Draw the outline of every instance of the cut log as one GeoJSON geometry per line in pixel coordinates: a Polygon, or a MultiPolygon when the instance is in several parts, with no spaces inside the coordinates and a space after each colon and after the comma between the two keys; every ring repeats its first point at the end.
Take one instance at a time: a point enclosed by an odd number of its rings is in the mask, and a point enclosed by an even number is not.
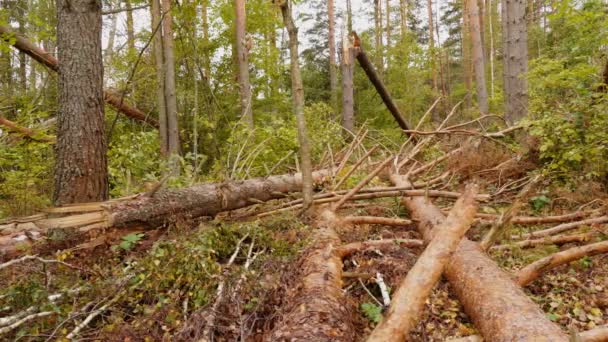
{"type": "Polygon", "coordinates": [[[342,289],[342,261],[340,256],[335,252],[334,247],[340,245],[340,239],[333,228],[338,221],[332,212],[325,209],[316,223],[315,239],[309,251],[303,256],[299,269],[299,281],[296,288],[288,298],[288,306],[285,310],[280,321],[265,339],[267,341],[354,341],[354,329],[349,308],[342,289]]]}
{"type": "Polygon", "coordinates": [[[608,216],[606,215],[604,216],[596,217],[574,222],[564,223],[548,229],[537,231],[531,233],[519,235],[512,235],[510,239],[525,239],[538,238],[552,235],[575,229],[579,227],[585,225],[602,224],[608,222],[608,216]]]}
{"type": "Polygon", "coordinates": [[[390,308],[386,316],[374,330],[366,341],[370,342],[406,341],[410,331],[414,329],[424,308],[426,301],[442,274],[446,264],[458,246],[460,241],[473,222],[476,210],[475,195],[478,189],[477,185],[471,185],[466,189],[461,198],[457,201],[446,220],[436,228],[442,234],[436,234],[398,288],[392,299],[390,308]]]}
{"type": "MultiPolygon", "coordinates": [[[[22,52],[54,71],[58,73],[59,67],[59,62],[53,55],[36,46],[18,33],[14,32],[8,27],[0,25],[0,38],[22,52]]],[[[159,125],[155,119],[150,117],[140,110],[125,103],[122,99],[120,95],[107,89],[104,93],[104,98],[106,102],[112,106],[118,111],[133,119],[147,123],[158,129],[159,125]]]]}
{"type": "Polygon", "coordinates": [[[595,328],[578,334],[579,341],[584,342],[608,342],[608,326],[603,326],[601,327],[595,328]]]}
{"type": "Polygon", "coordinates": [[[517,278],[517,283],[521,286],[526,286],[541,276],[542,273],[586,256],[591,256],[608,252],[608,240],[600,242],[578,247],[571,248],[548,256],[532,263],[518,271],[516,276],[517,278]]]}
{"type": "Polygon", "coordinates": [[[586,233],[570,235],[564,235],[552,236],[543,238],[535,239],[531,239],[520,241],[510,244],[499,245],[491,247],[490,250],[493,251],[507,250],[514,247],[521,248],[529,248],[541,245],[555,244],[558,245],[575,242],[581,242],[588,241],[598,234],[595,232],[589,232],[591,233],[586,233]]]}
{"type": "MultiPolygon", "coordinates": [[[[302,186],[300,173],[272,176],[235,182],[199,184],[188,188],[160,190],[152,197],[143,194],[106,202],[71,205],[58,208],[46,209],[46,213],[9,221],[0,225],[0,255],[5,254],[11,255],[18,252],[19,245],[27,244],[44,236],[50,228],[73,228],[81,232],[97,228],[128,226],[134,224],[152,226],[157,226],[171,220],[174,215],[182,215],[190,218],[215,215],[221,212],[245,207],[259,202],[279,198],[286,193],[300,191],[302,186]],[[58,217],[61,214],[68,215],[58,217]]],[[[313,173],[314,181],[321,182],[332,174],[328,169],[313,173]]]]}
{"type": "MultiPolygon", "coordinates": [[[[445,270],[445,275],[454,290],[467,313],[486,340],[495,342],[518,341],[568,341],[568,336],[561,330],[559,326],[549,320],[542,311],[504,271],[481,250],[477,244],[465,238],[461,242],[457,250],[453,255],[445,270]]],[[[411,211],[413,219],[418,220],[418,226],[426,241],[430,241],[435,234],[442,234],[437,230],[433,229],[446,219],[439,209],[427,199],[422,197],[403,197],[403,204],[411,211]]],[[[401,176],[393,174],[390,179],[397,186],[405,186],[409,183],[401,176]]]]}

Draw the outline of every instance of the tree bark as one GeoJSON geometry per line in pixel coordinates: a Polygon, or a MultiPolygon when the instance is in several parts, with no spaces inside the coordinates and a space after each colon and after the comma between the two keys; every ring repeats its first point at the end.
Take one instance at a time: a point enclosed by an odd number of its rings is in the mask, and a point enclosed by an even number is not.
{"type": "Polygon", "coordinates": [[[135,34],[133,16],[131,0],[125,0],[126,16],[127,38],[127,45],[129,54],[135,54],[135,34]]]}
{"type": "Polygon", "coordinates": [[[541,276],[541,274],[557,267],[579,259],[586,256],[591,256],[608,252],[608,241],[603,241],[583,246],[571,248],[548,256],[540,259],[519,270],[516,275],[518,284],[523,287],[526,286],[541,276]]]}
{"type": "MultiPolygon", "coordinates": [[[[354,132],[355,127],[354,106],[354,88],[353,84],[354,68],[355,51],[350,40],[347,35],[344,35],[342,43],[342,61],[341,65],[342,69],[342,127],[349,132],[354,132]]],[[[345,131],[345,136],[349,136],[351,135],[345,131]]]]}
{"type": "MultiPolygon", "coordinates": [[[[144,193],[124,199],[47,209],[44,213],[25,218],[20,218],[0,224],[0,253],[10,256],[24,250],[17,247],[34,239],[38,239],[53,228],[69,228],[84,232],[95,228],[114,227],[125,227],[131,225],[145,225],[154,227],[170,221],[177,215],[194,218],[204,216],[212,216],[221,212],[246,207],[260,202],[283,197],[287,193],[300,191],[302,187],[302,174],[287,174],[226,183],[205,183],[186,188],[160,190],[152,196],[144,193]]],[[[320,184],[333,173],[329,170],[314,171],[313,180],[320,184]]]]}
{"type": "MultiPolygon", "coordinates": [[[[106,49],[104,53],[104,57],[105,57],[107,63],[111,62],[114,50],[114,44],[116,35],[117,27],[117,22],[118,16],[117,14],[113,14],[111,15],[111,19],[110,30],[108,36],[108,41],[106,49]]],[[[111,0],[110,4],[114,4],[116,2],[112,1],[111,0]]]]}
{"type": "Polygon", "coordinates": [[[174,49],[172,25],[171,4],[171,0],[161,0],[161,8],[164,16],[161,18],[162,22],[162,41],[164,64],[164,88],[167,122],[167,145],[168,149],[170,173],[173,175],[179,175],[179,159],[180,152],[178,118],[176,93],[175,76],[175,66],[174,49]]]}
{"type": "MultiPolygon", "coordinates": [[[[9,28],[5,26],[0,26],[0,37],[15,37],[14,47],[23,52],[55,72],[59,72],[59,65],[58,60],[49,53],[33,44],[20,35],[16,34],[9,28]]],[[[140,110],[121,101],[121,96],[110,90],[106,90],[104,93],[104,100],[118,111],[133,119],[147,123],[158,129],[158,122],[140,110]]],[[[8,42],[10,38],[6,38],[8,42]]]]}
{"type": "Polygon", "coordinates": [[[300,152],[300,165],[303,176],[302,188],[303,198],[304,199],[303,206],[305,210],[309,209],[313,204],[312,171],[312,167],[310,147],[304,113],[304,90],[299,66],[298,39],[298,30],[293,21],[291,11],[291,4],[289,0],[284,0],[280,5],[283,18],[284,24],[287,29],[289,37],[290,62],[291,68],[292,100],[297,123],[298,137],[300,152]]]}
{"type": "MultiPolygon", "coordinates": [[[[445,276],[455,291],[466,312],[480,331],[486,340],[495,342],[518,341],[568,341],[567,335],[563,333],[559,327],[548,319],[539,307],[528,298],[521,288],[514,283],[510,276],[503,271],[490,259],[482,251],[477,244],[465,238],[461,242],[445,270],[445,276]]],[[[426,241],[430,241],[436,235],[441,233],[434,228],[446,219],[440,210],[422,197],[409,198],[405,196],[402,200],[405,207],[411,211],[413,220],[418,220],[418,226],[426,241]]],[[[407,181],[398,175],[391,175],[392,182],[397,186],[404,186],[409,185],[407,181]]]]}
{"type": "Polygon", "coordinates": [[[462,26],[461,33],[462,37],[461,41],[462,47],[463,79],[467,93],[465,100],[466,108],[472,108],[472,69],[471,47],[470,24],[468,13],[468,9],[467,0],[463,0],[462,26]]]}
{"type": "Polygon", "coordinates": [[[353,31],[352,16],[352,7],[351,0],[346,0],[347,14],[347,26],[348,34],[353,31]]]}
{"type": "Polygon", "coordinates": [[[428,18],[429,50],[429,57],[431,68],[432,83],[432,87],[433,91],[437,91],[438,89],[437,73],[436,68],[435,52],[434,35],[434,25],[432,5],[432,0],[427,0],[427,14],[428,18]]]}
{"type": "Polygon", "coordinates": [[[401,39],[402,41],[406,38],[408,30],[407,28],[407,24],[408,8],[409,8],[408,4],[408,0],[400,0],[400,19],[401,39]]]}
{"type": "Polygon", "coordinates": [[[386,42],[385,46],[386,56],[386,67],[388,70],[389,66],[389,60],[390,52],[389,52],[391,45],[391,32],[390,11],[390,0],[386,0],[385,2],[386,12],[386,25],[385,29],[386,33],[386,42]]]}
{"type": "Polygon", "coordinates": [[[382,40],[382,19],[381,0],[374,0],[374,26],[375,24],[374,32],[374,36],[375,64],[376,70],[378,70],[380,76],[383,71],[383,63],[382,40]]]}
{"type": "MultiPolygon", "coordinates": [[[[406,130],[410,129],[408,124],[396,105],[393,101],[387,89],[377,73],[362,47],[362,46],[356,44],[359,40],[355,33],[355,48],[357,48],[356,57],[360,65],[379,94],[391,114],[397,122],[401,129],[406,130]]],[[[411,138],[415,141],[415,137],[411,138]]]]}
{"type": "Polygon", "coordinates": [[[527,82],[525,78],[525,74],[528,68],[527,25],[525,17],[526,2],[523,0],[502,0],[503,43],[503,67],[505,110],[505,119],[509,124],[513,124],[527,115],[528,98],[527,93],[527,82]]]}
{"type": "Polygon", "coordinates": [[[168,129],[167,122],[167,111],[165,97],[165,81],[164,68],[163,45],[163,32],[161,22],[162,16],[160,6],[160,0],[151,0],[151,14],[152,32],[157,31],[153,38],[152,45],[155,65],[157,85],[156,90],[156,97],[158,110],[159,124],[160,150],[161,156],[167,158],[169,154],[168,129]]]}
{"type": "Polygon", "coordinates": [[[338,107],[338,85],[337,66],[335,60],[336,53],[335,32],[335,25],[334,4],[334,0],[327,0],[328,10],[328,28],[329,62],[329,73],[330,81],[331,103],[332,106],[336,111],[338,107]]]}
{"type": "Polygon", "coordinates": [[[253,129],[254,125],[252,110],[252,103],[251,86],[249,76],[249,68],[248,57],[249,51],[247,47],[246,34],[246,11],[245,0],[235,0],[234,4],[235,8],[235,15],[236,49],[238,64],[238,75],[240,99],[241,116],[249,128],[253,129]]]}
{"type": "Polygon", "coordinates": [[[58,21],[57,34],[58,57],[61,61],[58,70],[59,75],[58,86],[59,100],[56,143],[54,204],[59,205],[80,202],[100,201],[108,198],[107,142],[105,133],[103,83],[103,62],[101,48],[101,0],[57,0],[57,17],[58,21]]]}
{"type": "Polygon", "coordinates": [[[457,248],[462,238],[473,222],[477,208],[475,201],[475,197],[478,188],[475,184],[467,187],[461,198],[457,201],[444,222],[435,228],[441,231],[441,234],[436,234],[399,286],[393,297],[389,311],[381,322],[374,330],[366,341],[370,342],[405,341],[408,337],[409,332],[414,329],[424,308],[427,299],[441,276],[446,265],[457,248]]]}
{"type": "Polygon", "coordinates": [[[282,315],[282,319],[273,330],[264,340],[269,341],[328,341],[353,341],[355,337],[353,333],[354,329],[348,302],[347,302],[342,289],[342,259],[334,248],[340,245],[340,239],[333,227],[337,225],[337,219],[332,212],[325,210],[316,223],[314,242],[298,266],[300,280],[289,299],[288,307],[282,315]]]}
{"type": "MultiPolygon", "coordinates": [[[[19,86],[22,93],[25,93],[27,89],[27,84],[26,57],[25,53],[21,52],[19,54],[19,86]]],[[[16,4],[17,12],[18,30],[21,35],[25,34],[26,26],[25,20],[26,20],[27,5],[28,5],[26,1],[21,1],[16,4]]]]}
{"type": "Polygon", "coordinates": [[[475,74],[477,98],[479,109],[483,115],[489,112],[488,98],[485,77],[485,67],[480,24],[480,12],[477,0],[466,0],[469,19],[469,23],[472,45],[473,63],[475,74]]]}

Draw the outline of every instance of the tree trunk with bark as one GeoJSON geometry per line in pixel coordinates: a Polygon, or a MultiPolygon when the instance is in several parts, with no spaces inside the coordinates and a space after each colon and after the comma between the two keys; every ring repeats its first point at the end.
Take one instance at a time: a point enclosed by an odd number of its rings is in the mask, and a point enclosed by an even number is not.
{"type": "MultiPolygon", "coordinates": [[[[25,53],[35,60],[44,65],[55,72],[59,72],[59,62],[52,54],[36,46],[19,34],[15,34],[13,47],[25,53]]],[[[133,119],[147,123],[158,129],[158,122],[143,112],[136,108],[129,105],[122,100],[120,95],[110,90],[104,90],[104,100],[118,111],[133,119]]],[[[7,37],[13,37],[14,33],[10,28],[0,25],[0,38],[5,37],[5,41],[10,41],[7,37]]],[[[48,50],[52,50],[52,42],[46,42],[48,50]]]]}
{"type": "Polygon", "coordinates": [[[299,64],[298,41],[298,30],[293,21],[291,11],[291,4],[289,0],[284,0],[280,5],[284,23],[289,35],[289,44],[291,71],[292,99],[297,125],[300,154],[300,167],[303,175],[302,190],[304,202],[302,207],[306,210],[312,206],[313,200],[312,173],[312,167],[310,147],[304,113],[304,91],[299,64]]]}
{"type": "MultiPolygon", "coordinates": [[[[505,341],[568,341],[568,336],[554,323],[549,320],[538,306],[528,298],[521,288],[484,253],[477,244],[465,238],[461,241],[459,246],[446,268],[445,275],[454,290],[467,313],[486,340],[500,342],[505,341]]],[[[418,220],[418,226],[426,241],[432,240],[434,236],[442,233],[433,228],[444,222],[445,218],[441,211],[426,199],[421,197],[410,198],[404,197],[402,201],[406,208],[411,211],[413,220],[418,220]]],[[[397,186],[406,186],[410,184],[401,176],[393,174],[390,180],[397,186]]]]}
{"type": "Polygon", "coordinates": [[[475,74],[477,98],[479,109],[482,114],[487,114],[489,110],[487,90],[485,76],[485,68],[483,48],[483,44],[481,35],[480,20],[480,12],[477,0],[467,0],[467,8],[469,19],[469,24],[472,45],[473,63],[475,74]]]}
{"type": "MultiPolygon", "coordinates": [[[[19,85],[21,92],[25,93],[27,89],[27,75],[26,66],[27,66],[25,53],[21,52],[19,54],[19,85]]],[[[26,22],[27,2],[23,1],[16,4],[17,12],[18,30],[21,35],[25,34],[26,28],[26,22]]]]}
{"type": "MultiPolygon", "coordinates": [[[[342,43],[342,61],[341,65],[342,71],[342,126],[346,131],[353,132],[355,128],[354,107],[354,88],[353,83],[354,69],[355,51],[349,38],[349,36],[344,35],[342,43]]],[[[345,136],[349,136],[351,135],[345,132],[345,136]]]]}
{"type": "Polygon", "coordinates": [[[328,10],[328,31],[329,59],[329,70],[330,84],[331,100],[331,104],[334,109],[338,109],[338,78],[337,71],[338,69],[335,60],[336,53],[335,32],[335,25],[334,4],[334,0],[327,0],[328,10]]]}
{"type": "Polygon", "coordinates": [[[393,297],[389,311],[367,340],[369,342],[405,341],[408,337],[409,332],[414,329],[424,308],[427,299],[441,276],[446,265],[466,232],[474,221],[477,208],[475,198],[478,188],[475,184],[467,187],[461,198],[457,201],[445,221],[435,228],[443,233],[436,234],[424,251],[418,258],[415,264],[409,271],[406,277],[399,286],[393,297]]]}
{"type": "Polygon", "coordinates": [[[401,36],[401,40],[403,40],[406,38],[408,30],[407,28],[407,24],[408,8],[409,8],[408,4],[408,0],[400,0],[400,22],[401,36]]]}
{"type": "Polygon", "coordinates": [[[438,86],[436,64],[435,57],[434,28],[434,24],[432,4],[432,0],[427,0],[427,14],[428,18],[429,50],[429,58],[431,67],[432,87],[433,91],[438,91],[438,86]]]}
{"type": "Polygon", "coordinates": [[[81,202],[101,201],[108,198],[107,142],[105,132],[103,82],[103,62],[101,48],[101,2],[96,0],[57,0],[57,15],[58,21],[57,34],[58,56],[61,62],[58,69],[59,77],[58,83],[59,101],[57,128],[57,141],[56,146],[54,203],[58,205],[81,202]]]}
{"type": "Polygon", "coordinates": [[[236,43],[236,49],[238,64],[238,74],[240,101],[241,116],[249,128],[253,129],[254,125],[252,110],[252,100],[251,87],[249,75],[249,68],[248,57],[249,51],[247,46],[246,29],[246,9],[245,0],[235,0],[234,4],[235,8],[235,21],[236,43]]]}
{"type": "Polygon", "coordinates": [[[168,136],[167,117],[165,97],[165,85],[164,66],[162,30],[161,17],[162,17],[159,0],[151,0],[151,14],[152,32],[156,32],[153,38],[152,47],[155,65],[157,82],[156,95],[159,123],[160,151],[162,157],[167,158],[169,150],[168,141],[168,136]]]}
{"type": "Polygon", "coordinates": [[[135,54],[135,33],[133,16],[131,0],[125,0],[126,17],[127,37],[127,45],[129,54],[135,54]]]}
{"type": "Polygon", "coordinates": [[[527,82],[525,78],[525,74],[528,68],[527,23],[525,17],[526,2],[522,0],[502,0],[503,46],[503,71],[504,87],[505,109],[505,119],[509,124],[513,124],[527,115],[528,100],[527,89],[527,82]]]}
{"type": "Polygon", "coordinates": [[[162,19],[162,41],[164,64],[163,70],[164,72],[164,93],[166,107],[167,125],[167,145],[168,149],[170,173],[173,175],[179,175],[179,159],[180,152],[178,118],[176,93],[175,76],[175,62],[174,53],[173,32],[172,28],[173,22],[171,12],[171,0],[160,0],[163,15],[162,19]]]}
{"type": "Polygon", "coordinates": [[[381,0],[374,0],[374,40],[375,60],[375,64],[376,70],[378,70],[381,76],[383,69],[382,36],[382,19],[381,0]]]}
{"type": "MultiPolygon", "coordinates": [[[[228,211],[283,197],[288,193],[300,191],[302,187],[302,174],[286,174],[248,180],[223,183],[204,183],[181,189],[161,189],[154,193],[143,193],[135,196],[103,202],[46,209],[44,213],[25,218],[20,218],[0,224],[0,255],[13,256],[23,251],[22,244],[36,240],[47,234],[53,228],[68,228],[83,232],[98,228],[123,227],[134,225],[156,227],[170,221],[177,215],[192,218],[204,216],[213,216],[223,211],[228,211]]],[[[320,184],[333,173],[330,169],[313,172],[313,181],[320,184]]]]}

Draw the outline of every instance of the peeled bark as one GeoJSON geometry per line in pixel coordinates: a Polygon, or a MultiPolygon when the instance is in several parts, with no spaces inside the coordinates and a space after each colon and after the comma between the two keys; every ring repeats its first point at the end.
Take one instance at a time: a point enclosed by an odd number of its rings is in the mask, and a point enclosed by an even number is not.
{"type": "Polygon", "coordinates": [[[543,273],[557,267],[579,259],[586,256],[591,256],[608,252],[608,240],[600,242],[578,247],[571,248],[551,255],[538,260],[523,268],[517,272],[517,282],[521,287],[528,285],[539,277],[543,273]]]}
{"type": "MultiPolygon", "coordinates": [[[[83,232],[97,228],[114,227],[122,227],[137,224],[156,226],[169,221],[176,215],[182,215],[188,217],[213,216],[220,212],[241,208],[264,201],[283,197],[285,193],[301,191],[302,183],[301,174],[287,174],[228,183],[205,183],[182,189],[159,190],[154,196],[143,194],[122,199],[47,209],[43,214],[11,220],[0,225],[0,254],[14,254],[19,244],[24,244],[41,238],[51,228],[70,228],[83,232]]],[[[332,174],[328,169],[313,173],[314,181],[320,182],[332,174]]]]}
{"type": "MultiPolygon", "coordinates": [[[[467,313],[486,340],[495,342],[520,341],[568,341],[568,336],[554,323],[549,320],[538,306],[528,298],[521,288],[514,282],[510,276],[506,273],[479,248],[478,244],[465,238],[461,241],[459,246],[445,270],[445,276],[450,283],[467,313]]],[[[413,219],[419,221],[418,226],[426,241],[430,241],[436,235],[442,233],[433,228],[442,223],[446,219],[441,211],[426,199],[421,197],[410,198],[404,197],[402,202],[412,213],[413,219]]],[[[392,174],[391,179],[397,186],[405,186],[409,183],[400,176],[392,174]]]]}
{"type": "Polygon", "coordinates": [[[349,306],[342,289],[342,260],[339,254],[335,252],[334,247],[339,246],[340,240],[334,228],[337,220],[332,212],[326,210],[321,214],[321,218],[317,220],[314,241],[307,254],[305,254],[298,268],[300,280],[289,298],[289,306],[282,315],[282,319],[265,339],[267,341],[354,341],[354,329],[349,310],[349,306]]]}
{"type": "Polygon", "coordinates": [[[452,209],[444,222],[435,228],[441,231],[441,234],[436,234],[397,289],[392,299],[390,308],[385,317],[366,341],[370,342],[405,341],[410,331],[415,328],[427,300],[450,258],[458,246],[460,241],[473,222],[477,207],[475,201],[475,197],[478,187],[474,185],[468,187],[452,209]]]}
{"type": "MultiPolygon", "coordinates": [[[[14,37],[15,39],[13,46],[17,49],[23,52],[50,69],[56,72],[59,70],[59,63],[57,59],[47,52],[31,43],[22,36],[14,33],[11,29],[5,26],[0,26],[0,37],[9,37],[7,39],[14,37]]],[[[121,96],[115,92],[110,90],[104,90],[104,100],[118,111],[133,119],[147,123],[158,129],[158,123],[155,119],[151,118],[145,113],[136,108],[129,105],[121,100],[121,96]]]]}

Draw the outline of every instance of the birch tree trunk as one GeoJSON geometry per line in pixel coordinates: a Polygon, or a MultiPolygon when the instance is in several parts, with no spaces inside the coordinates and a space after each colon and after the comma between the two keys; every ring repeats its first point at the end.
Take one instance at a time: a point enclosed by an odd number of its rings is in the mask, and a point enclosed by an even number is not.
{"type": "Polygon", "coordinates": [[[313,191],[311,155],[304,113],[304,91],[299,64],[298,41],[298,30],[293,21],[291,11],[291,5],[289,0],[284,0],[280,5],[284,23],[288,32],[289,38],[290,61],[291,67],[292,98],[297,125],[299,146],[300,150],[300,164],[302,175],[303,208],[306,211],[311,208],[313,201],[313,191]]]}
{"type": "Polygon", "coordinates": [[[481,36],[479,8],[477,0],[467,0],[468,4],[467,8],[470,24],[470,30],[472,45],[473,59],[473,63],[475,74],[477,98],[479,108],[482,114],[487,114],[489,111],[488,98],[485,77],[485,67],[482,41],[481,36]]]}
{"type": "Polygon", "coordinates": [[[524,76],[528,69],[527,24],[525,17],[526,2],[522,0],[502,0],[503,43],[503,56],[504,64],[503,68],[505,109],[505,119],[509,124],[513,124],[527,115],[528,102],[527,89],[527,83],[524,76]]]}
{"type": "Polygon", "coordinates": [[[102,21],[100,0],[58,0],[56,4],[57,8],[57,40],[59,64],[58,92],[59,98],[57,128],[57,142],[55,146],[55,177],[54,200],[56,205],[104,200],[108,198],[107,144],[105,132],[103,82],[103,63],[101,47],[101,37],[102,21]]]}
{"type": "Polygon", "coordinates": [[[249,128],[253,129],[254,125],[252,110],[252,101],[251,88],[249,76],[248,52],[246,37],[246,11],[245,0],[235,0],[235,19],[236,45],[238,65],[238,75],[240,99],[241,116],[249,128]]]}
{"type": "Polygon", "coordinates": [[[179,135],[177,105],[175,83],[175,65],[173,41],[171,6],[171,0],[161,0],[162,12],[163,12],[162,23],[163,34],[162,34],[164,65],[164,94],[166,106],[167,128],[167,134],[169,161],[170,172],[174,175],[179,174],[179,162],[177,159],[180,153],[179,140],[179,135]]]}

